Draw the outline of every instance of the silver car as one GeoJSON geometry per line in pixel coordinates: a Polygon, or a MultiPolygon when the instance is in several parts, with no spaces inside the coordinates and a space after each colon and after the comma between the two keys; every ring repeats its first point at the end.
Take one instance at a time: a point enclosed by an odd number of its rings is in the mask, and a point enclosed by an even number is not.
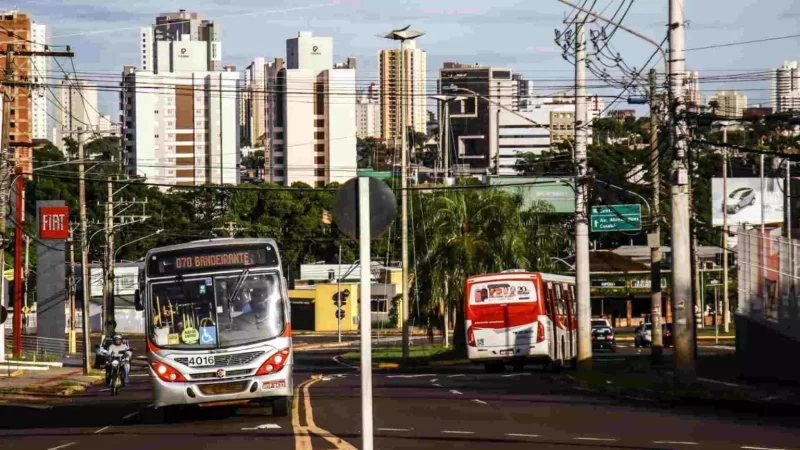
{"type": "Polygon", "coordinates": [[[754,204],[755,202],[755,191],[751,188],[743,187],[735,190],[728,195],[727,212],[730,214],[736,214],[743,209],[754,204]]]}

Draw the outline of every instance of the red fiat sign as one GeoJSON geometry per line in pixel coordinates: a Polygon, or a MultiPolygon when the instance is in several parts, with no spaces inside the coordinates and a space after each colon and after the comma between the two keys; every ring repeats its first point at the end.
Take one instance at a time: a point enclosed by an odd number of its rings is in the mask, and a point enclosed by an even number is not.
{"type": "Polygon", "coordinates": [[[67,206],[45,206],[40,208],[39,229],[39,235],[41,239],[67,239],[69,236],[69,211],[67,206]]]}

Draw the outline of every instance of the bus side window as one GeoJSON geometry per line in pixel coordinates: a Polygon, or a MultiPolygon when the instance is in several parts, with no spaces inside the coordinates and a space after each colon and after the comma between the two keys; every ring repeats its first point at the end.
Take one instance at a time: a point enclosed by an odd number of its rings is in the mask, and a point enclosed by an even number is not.
{"type": "Polygon", "coordinates": [[[577,316],[577,305],[576,301],[575,288],[574,284],[569,284],[570,299],[571,297],[572,313],[577,316]]]}
{"type": "Polygon", "coordinates": [[[543,291],[544,293],[545,310],[547,315],[550,316],[552,313],[551,301],[552,297],[552,283],[547,283],[544,287],[543,291]]]}
{"type": "Polygon", "coordinates": [[[557,306],[557,310],[558,314],[562,316],[566,314],[565,309],[564,297],[562,294],[562,288],[561,284],[555,284],[555,297],[557,306]]]}

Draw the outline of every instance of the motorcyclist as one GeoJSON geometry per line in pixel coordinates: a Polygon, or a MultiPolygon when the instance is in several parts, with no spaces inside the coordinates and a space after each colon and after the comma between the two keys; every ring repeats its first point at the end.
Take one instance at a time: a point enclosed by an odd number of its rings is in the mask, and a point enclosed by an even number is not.
{"type": "MultiPolygon", "coordinates": [[[[130,365],[130,359],[132,352],[129,346],[123,340],[122,336],[116,333],[113,337],[113,342],[109,347],[107,351],[109,358],[117,356],[120,357],[124,375],[123,386],[127,385],[129,381],[130,365]]],[[[110,366],[106,366],[106,381],[110,376],[110,366]]]]}

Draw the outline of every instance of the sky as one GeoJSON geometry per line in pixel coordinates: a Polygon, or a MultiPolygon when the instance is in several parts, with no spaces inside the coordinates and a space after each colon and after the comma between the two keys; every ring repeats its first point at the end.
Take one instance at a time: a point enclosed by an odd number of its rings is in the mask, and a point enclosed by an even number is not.
{"type": "MultiPolygon", "coordinates": [[[[69,45],[75,53],[74,64],[78,72],[121,73],[123,65],[139,65],[138,28],[152,24],[159,13],[187,9],[221,25],[223,63],[234,65],[241,71],[256,57],[285,57],[285,40],[296,36],[298,31],[311,31],[316,35],[333,37],[335,61],[344,61],[349,55],[357,58],[357,75],[362,84],[377,80],[377,54],[382,49],[395,47],[395,43],[381,39],[376,35],[408,25],[427,34],[418,40],[418,45],[427,52],[428,89],[434,89],[439,68],[445,60],[506,67],[523,74],[543,89],[568,82],[575,71],[554,42],[554,29],[565,29],[564,20],[570,12],[570,7],[555,0],[196,0],[189,3],[170,0],[105,1],[95,0],[28,0],[18,8],[30,14],[34,21],[48,25],[51,45],[69,45]]],[[[800,17],[800,0],[685,0],[687,48],[797,34],[797,22],[800,17]]],[[[784,60],[800,59],[800,37],[763,43],[686,52],[686,68],[707,76],[779,67],[784,60]]],[[[660,42],[667,34],[668,0],[624,0],[634,2],[623,23],[660,42]]],[[[620,55],[628,66],[640,69],[654,50],[653,46],[620,31],[611,40],[611,48],[620,55]]],[[[749,103],[768,103],[769,82],[750,82],[704,83],[701,87],[706,98],[716,89],[738,89],[749,98],[749,103]]],[[[100,93],[100,110],[115,117],[118,113],[115,93],[100,93]]],[[[623,0],[587,0],[596,10],[611,16],[623,0]]],[[[596,31],[603,24],[594,22],[588,26],[596,31]]],[[[617,91],[595,89],[596,93],[609,94],[617,91]]],[[[59,70],[51,61],[49,71],[59,70]]],[[[577,5],[585,0],[571,0],[577,5]]]]}

